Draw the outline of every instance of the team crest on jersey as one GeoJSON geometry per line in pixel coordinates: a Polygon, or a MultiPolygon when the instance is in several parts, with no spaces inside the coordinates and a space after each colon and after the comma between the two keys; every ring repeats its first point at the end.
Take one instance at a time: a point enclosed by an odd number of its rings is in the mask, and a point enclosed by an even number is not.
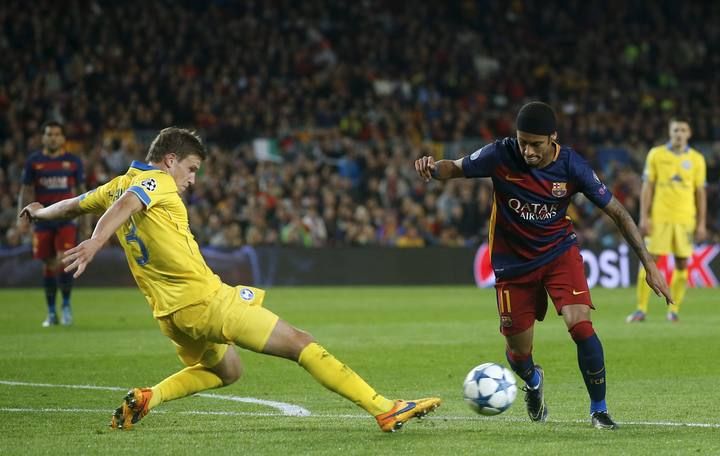
{"type": "Polygon", "coordinates": [[[152,192],[156,189],[157,185],[156,180],[153,178],[148,178],[150,179],[146,179],[141,182],[141,186],[148,191],[152,192]]]}
{"type": "Polygon", "coordinates": [[[551,191],[553,196],[558,197],[556,198],[564,197],[567,193],[567,183],[563,182],[553,182],[551,191]]]}
{"type": "Polygon", "coordinates": [[[684,169],[688,170],[691,169],[692,165],[690,161],[688,160],[684,160],[681,165],[684,169]]]}
{"type": "Polygon", "coordinates": [[[240,292],[240,297],[244,300],[249,301],[253,299],[254,295],[253,291],[247,288],[243,288],[240,292]]]}
{"type": "Polygon", "coordinates": [[[512,325],[512,319],[510,315],[501,315],[501,326],[507,328],[511,327],[512,325]]]}

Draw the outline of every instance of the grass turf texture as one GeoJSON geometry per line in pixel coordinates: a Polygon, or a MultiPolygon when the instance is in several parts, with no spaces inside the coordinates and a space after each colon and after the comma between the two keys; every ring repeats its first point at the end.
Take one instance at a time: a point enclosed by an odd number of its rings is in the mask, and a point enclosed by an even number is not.
{"type": "Polygon", "coordinates": [[[383,434],[365,412],[318,385],[303,369],[288,361],[240,351],[247,372],[238,383],[212,393],[280,401],[301,406],[313,412],[311,417],[289,417],[268,406],[194,397],[163,404],[129,432],[112,431],[108,426],[111,410],[119,404],[126,388],[151,385],[181,368],[170,342],[161,335],[140,293],[133,289],[76,289],[73,298],[75,326],[43,329],[44,309],[42,290],[0,290],[0,381],[69,385],[92,385],[124,388],[114,391],[0,384],[0,454],[120,454],[128,451],[149,454],[337,454],[491,454],[710,454],[718,451],[720,393],[714,386],[720,373],[715,357],[720,353],[720,340],[716,337],[720,319],[715,290],[690,290],[678,324],[666,323],[664,306],[654,297],[647,322],[629,325],[623,318],[633,310],[634,290],[594,290],[594,325],[604,345],[608,375],[608,401],[611,413],[622,426],[618,431],[598,431],[589,426],[587,396],[577,366],[575,348],[560,318],[549,312],[546,321],[536,326],[535,359],[545,367],[549,423],[529,423],[521,394],[508,412],[496,417],[477,417],[461,400],[461,382],[471,367],[489,360],[505,364],[503,340],[498,332],[493,291],[464,287],[362,288],[278,288],[270,290],[265,305],[293,324],[311,332],[332,353],[351,366],[383,395],[410,399],[434,394],[445,399],[442,407],[429,419],[411,422],[401,433],[383,434]]]}

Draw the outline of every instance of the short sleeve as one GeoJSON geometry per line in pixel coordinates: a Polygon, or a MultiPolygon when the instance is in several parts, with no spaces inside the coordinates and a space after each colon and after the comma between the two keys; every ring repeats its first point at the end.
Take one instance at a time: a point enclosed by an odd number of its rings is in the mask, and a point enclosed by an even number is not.
{"type": "Polygon", "coordinates": [[[147,209],[159,204],[161,205],[170,199],[177,197],[178,190],[175,182],[171,176],[163,172],[145,172],[135,177],[126,191],[136,195],[147,209]]]}
{"type": "Polygon", "coordinates": [[[487,145],[467,156],[462,159],[462,167],[465,177],[490,177],[498,164],[498,149],[497,142],[494,142],[487,145]]]}
{"type": "Polygon", "coordinates": [[[648,154],[645,163],[644,172],[643,170],[642,180],[646,182],[655,182],[657,177],[657,173],[655,161],[656,154],[653,148],[648,154]]]}
{"type": "Polygon", "coordinates": [[[109,208],[112,203],[111,195],[114,195],[114,190],[120,177],[117,177],[109,182],[85,193],[79,196],[80,200],[80,207],[83,212],[87,212],[100,214],[105,212],[109,208]]]}
{"type": "Polygon", "coordinates": [[[600,208],[604,208],[610,201],[612,197],[612,193],[610,191],[600,179],[585,159],[576,154],[571,163],[572,170],[571,171],[573,177],[578,191],[583,193],[587,198],[600,208]]]}

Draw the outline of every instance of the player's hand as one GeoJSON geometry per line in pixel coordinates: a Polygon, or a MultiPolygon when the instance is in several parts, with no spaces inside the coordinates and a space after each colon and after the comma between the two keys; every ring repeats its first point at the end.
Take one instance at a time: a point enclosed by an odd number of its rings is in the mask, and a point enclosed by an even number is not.
{"type": "Polygon", "coordinates": [[[646,282],[655,293],[656,295],[665,297],[667,306],[675,303],[672,300],[670,291],[664,276],[660,272],[654,262],[648,265],[645,265],[646,273],[646,282]]]}
{"type": "Polygon", "coordinates": [[[95,255],[103,245],[100,241],[91,238],[82,242],[75,247],[65,252],[65,255],[62,261],[65,266],[64,271],[67,272],[75,271],[72,277],[77,278],[83,273],[87,266],[93,259],[95,255]]]}
{"type": "Polygon", "coordinates": [[[696,229],[694,240],[698,243],[701,243],[706,240],[707,236],[707,231],[705,226],[703,225],[698,225],[696,229]]]}
{"type": "Polygon", "coordinates": [[[23,208],[19,214],[18,224],[37,221],[37,212],[45,206],[37,202],[33,202],[23,208]]]}
{"type": "Polygon", "coordinates": [[[432,175],[436,168],[436,164],[434,158],[431,156],[425,156],[415,161],[415,167],[416,171],[421,178],[428,182],[432,179],[432,175]]]}
{"type": "Polygon", "coordinates": [[[645,237],[650,236],[652,229],[652,223],[649,219],[641,218],[638,223],[638,227],[642,236],[645,237]]]}

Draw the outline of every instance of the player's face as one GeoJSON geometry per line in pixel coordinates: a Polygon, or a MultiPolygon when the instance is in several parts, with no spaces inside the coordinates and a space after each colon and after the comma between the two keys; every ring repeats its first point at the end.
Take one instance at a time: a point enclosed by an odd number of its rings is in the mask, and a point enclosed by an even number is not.
{"type": "Polygon", "coordinates": [[[176,154],[171,154],[165,158],[169,160],[167,172],[172,176],[176,183],[179,193],[183,193],[189,186],[195,184],[196,174],[200,168],[202,161],[199,156],[192,154],[186,157],[181,160],[177,160],[176,154]]]}
{"type": "Polygon", "coordinates": [[[42,140],[43,145],[46,150],[51,153],[55,153],[62,148],[65,142],[65,138],[60,127],[50,126],[46,127],[43,133],[42,140]]]}
{"type": "Polygon", "coordinates": [[[687,146],[688,141],[691,136],[691,130],[688,122],[674,121],[669,124],[669,131],[670,141],[673,147],[683,147],[687,146]]]}
{"type": "Polygon", "coordinates": [[[517,131],[517,137],[520,150],[525,161],[530,167],[543,167],[551,162],[554,154],[554,148],[552,142],[554,139],[555,135],[549,136],[532,134],[520,131],[517,131]]]}

